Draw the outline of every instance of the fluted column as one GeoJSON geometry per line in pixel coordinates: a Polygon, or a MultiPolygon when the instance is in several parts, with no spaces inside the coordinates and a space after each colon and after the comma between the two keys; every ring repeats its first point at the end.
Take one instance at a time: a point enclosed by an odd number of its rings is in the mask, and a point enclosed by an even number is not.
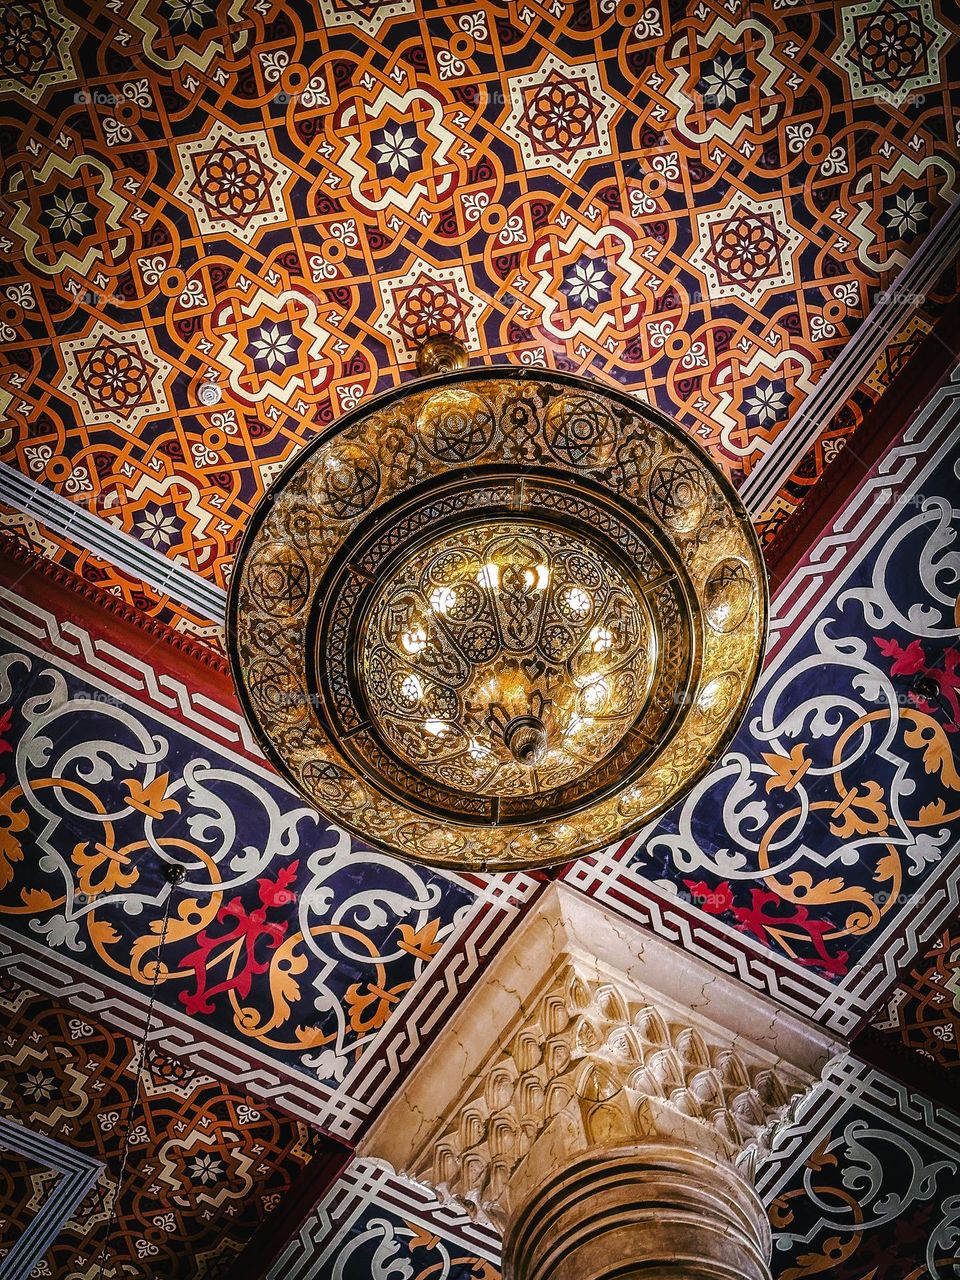
{"type": "Polygon", "coordinates": [[[509,1222],[504,1241],[503,1269],[505,1280],[770,1280],[771,1233],[764,1210],[748,1179],[734,1167],[687,1146],[651,1141],[638,1145],[591,1149],[577,1157],[536,1189],[509,1222]]]}

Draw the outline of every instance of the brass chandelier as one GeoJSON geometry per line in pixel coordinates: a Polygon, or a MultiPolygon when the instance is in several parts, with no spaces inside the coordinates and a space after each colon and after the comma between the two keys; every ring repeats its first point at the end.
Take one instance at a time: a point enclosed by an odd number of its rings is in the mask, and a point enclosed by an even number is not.
{"type": "Polygon", "coordinates": [[[428,376],[350,411],[291,460],[255,511],[236,559],[228,609],[229,656],[244,709],[266,754],[302,795],[337,824],[401,858],[462,870],[511,870],[565,862],[604,847],[642,827],[685,793],[722,753],[744,715],[759,671],[768,620],[766,582],[757,536],[733,488],[702,448],[666,417],[625,393],[573,376],[523,367],[466,368],[462,348],[449,338],[428,341],[419,365],[428,376]]]}

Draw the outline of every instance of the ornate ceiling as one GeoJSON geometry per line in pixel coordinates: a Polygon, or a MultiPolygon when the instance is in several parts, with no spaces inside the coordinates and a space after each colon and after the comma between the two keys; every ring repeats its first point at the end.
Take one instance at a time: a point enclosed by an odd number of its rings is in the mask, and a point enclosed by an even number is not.
{"type": "Polygon", "coordinates": [[[957,193],[956,42],[949,12],[926,1],[669,7],[513,0],[502,7],[318,0],[310,4],[162,0],[58,9],[51,0],[11,8],[3,36],[4,278],[3,460],[41,486],[109,524],[92,531],[61,502],[47,508],[46,528],[23,530],[46,553],[178,626],[209,631],[211,591],[196,583],[170,592],[162,557],[222,589],[239,532],[282,460],[337,414],[411,373],[415,344],[434,329],[456,330],[478,358],[583,372],[624,385],[679,418],[739,484],[766,540],[801,500],[949,294],[953,220],[944,214],[957,193]]]}
{"type": "Polygon", "coordinates": [[[500,1243],[489,1230],[357,1157],[340,1173],[352,1147],[544,888],[538,875],[461,876],[400,864],[330,828],[288,790],[255,748],[217,652],[233,549],[255,503],[286,458],[341,413],[412,375],[416,341],[438,328],[458,332],[476,359],[587,373],[646,397],[699,437],[740,490],[767,547],[775,583],[771,639],[758,693],[735,743],[686,800],[636,838],[561,870],[564,883],[808,1017],[853,1046],[779,1143],[760,1183],[777,1237],[774,1272],[784,1280],[829,1273],[852,1280],[947,1280],[955,1268],[960,1138],[952,1093],[960,1004],[957,530],[960,380],[939,377],[955,340],[958,39],[953,11],[937,0],[793,4],[484,4],[135,0],[84,7],[25,0],[0,15],[2,199],[0,518],[5,529],[0,666],[0,1245],[3,1274],[93,1277],[104,1247],[117,1275],[497,1280],[500,1243]],[[153,1029],[144,1097],[134,1104],[135,1053],[148,1019],[153,1029]],[[173,891],[163,873],[172,860],[188,869],[173,891]],[[127,1122],[138,1137],[120,1166],[127,1122]]]}

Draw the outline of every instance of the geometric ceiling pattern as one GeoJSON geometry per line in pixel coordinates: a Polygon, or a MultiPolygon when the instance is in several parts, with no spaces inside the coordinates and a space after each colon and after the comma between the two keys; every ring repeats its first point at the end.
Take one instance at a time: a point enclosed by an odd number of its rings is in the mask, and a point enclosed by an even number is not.
{"type": "Polygon", "coordinates": [[[958,1266],[960,1134],[951,1090],[960,1033],[960,607],[960,377],[890,413],[878,435],[893,442],[846,501],[832,501],[830,466],[902,372],[932,385],[917,354],[957,292],[960,38],[946,0],[821,0],[812,4],[525,0],[440,5],[433,0],[24,0],[0,18],[0,493],[4,551],[0,565],[0,1251],[26,1274],[256,1280],[498,1280],[500,1244],[492,1230],[370,1161],[346,1157],[544,889],[545,875],[457,875],[399,863],[347,837],[288,791],[257,750],[223,671],[219,625],[234,552],[253,507],[286,460],[343,412],[413,376],[417,342],[437,330],[459,334],[475,360],[583,373],[658,405],[701,441],[738,488],[771,556],[791,514],[830,509],[774,598],[765,672],[737,740],[690,796],[636,838],[556,872],[568,886],[828,1029],[849,1047],[777,1142],[759,1180],[774,1229],[777,1280],[948,1280],[958,1266]]]}
{"type": "MultiPolygon", "coordinates": [[[[99,1262],[122,1273],[221,1275],[210,1267],[238,1254],[256,1227],[280,1203],[313,1155],[315,1138],[304,1125],[225,1086],[183,1061],[152,1053],[145,1075],[145,1097],[132,1119],[130,1152],[118,1201],[113,1204],[112,1179],[118,1167],[133,1102],[137,1048],[133,1039],[64,1004],[20,986],[6,973],[0,977],[0,999],[6,1031],[0,1039],[0,1100],[6,1117],[88,1159],[97,1176],[81,1203],[68,1206],[68,1220],[55,1221],[53,1238],[27,1275],[58,1277],[86,1273],[99,1262]]],[[[43,1208],[55,1182],[48,1169],[20,1182],[30,1193],[12,1212],[6,1200],[3,1239],[12,1243],[26,1233],[32,1215],[43,1208]]]]}
{"type": "MultiPolygon", "coordinates": [[[[947,250],[934,246],[924,282],[890,289],[899,271],[933,242],[958,189],[956,90],[960,55],[947,9],[933,0],[740,7],[715,1],[679,6],[513,0],[501,8],[420,4],[416,0],[96,4],[79,13],[37,0],[9,12],[10,35],[0,46],[0,127],[4,143],[2,334],[8,360],[0,378],[0,459],[217,585],[226,585],[236,538],[281,462],[338,414],[411,372],[416,343],[436,329],[457,331],[477,357],[576,371],[624,386],[676,416],[743,489],[765,540],[800,502],[949,292],[947,250]],[[819,403],[818,390],[847,347],[858,352],[832,403],[819,403]],[[885,315],[879,342],[869,320],[885,315]]],[[[178,626],[204,631],[211,621],[60,536],[10,517],[43,550],[178,626]]]]}
{"type": "Polygon", "coordinates": [[[949,924],[937,932],[931,942],[903,973],[873,1025],[877,1030],[898,1038],[903,1046],[920,1053],[943,1072],[945,1085],[960,1068],[960,920],[955,916],[949,924]]]}

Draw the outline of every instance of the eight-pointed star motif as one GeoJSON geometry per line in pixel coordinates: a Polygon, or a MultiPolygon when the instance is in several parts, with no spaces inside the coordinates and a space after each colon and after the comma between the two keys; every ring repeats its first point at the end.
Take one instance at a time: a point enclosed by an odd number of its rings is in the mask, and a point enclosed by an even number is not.
{"type": "Polygon", "coordinates": [[[748,88],[745,68],[742,62],[729,55],[721,53],[714,59],[710,70],[704,72],[701,82],[701,92],[705,101],[722,108],[734,105],[743,91],[748,88]]]}
{"type": "Polygon", "coordinates": [[[744,407],[748,415],[763,425],[769,425],[782,417],[786,411],[786,391],[781,385],[768,381],[761,381],[756,384],[744,399],[744,407]]]}
{"type": "Polygon", "coordinates": [[[574,264],[564,273],[563,290],[575,305],[588,308],[610,297],[610,274],[601,263],[588,258],[584,258],[574,264]]]}
{"type": "Polygon", "coordinates": [[[258,359],[264,360],[270,369],[283,367],[285,358],[294,354],[294,349],[292,336],[281,331],[279,325],[266,323],[259,330],[260,336],[252,340],[252,345],[258,359]]]}
{"type": "Polygon", "coordinates": [[[884,219],[893,233],[901,237],[917,234],[926,219],[928,207],[926,202],[921,200],[916,192],[909,191],[894,195],[892,203],[884,212],[884,219]]]}
{"type": "Polygon", "coordinates": [[[72,191],[68,191],[63,194],[52,198],[47,214],[47,222],[51,229],[61,230],[65,236],[83,232],[84,228],[91,220],[91,213],[89,204],[72,191]]]}
{"type": "Polygon", "coordinates": [[[388,168],[392,174],[409,173],[418,159],[418,150],[415,139],[411,138],[398,123],[394,128],[385,127],[381,135],[381,141],[375,144],[373,149],[377,155],[377,160],[388,168]]]}

